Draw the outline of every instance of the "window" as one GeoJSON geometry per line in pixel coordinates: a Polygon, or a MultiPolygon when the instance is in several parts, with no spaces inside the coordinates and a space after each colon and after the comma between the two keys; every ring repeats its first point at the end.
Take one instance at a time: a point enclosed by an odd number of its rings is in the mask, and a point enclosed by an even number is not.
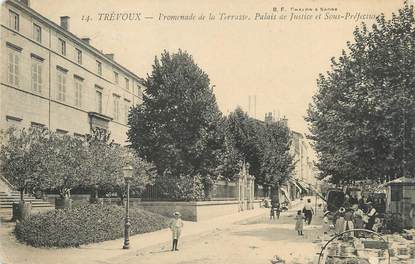
{"type": "Polygon", "coordinates": [[[19,127],[23,124],[21,124],[22,118],[17,117],[8,115],[6,115],[6,119],[8,127],[9,126],[15,127],[19,127]]]}
{"type": "Polygon", "coordinates": [[[81,107],[82,105],[82,80],[79,78],[75,77],[74,80],[74,85],[75,95],[74,93],[75,101],[75,106],[81,107]]]}
{"type": "Polygon", "coordinates": [[[68,131],[66,130],[60,129],[56,129],[56,133],[59,135],[64,135],[68,134],[68,131]]]}
{"type": "Polygon", "coordinates": [[[45,127],[45,125],[37,122],[31,122],[31,127],[37,129],[44,129],[45,127]]]}
{"type": "Polygon", "coordinates": [[[114,83],[117,84],[119,83],[119,77],[118,73],[114,71],[114,83]]]}
{"type": "Polygon", "coordinates": [[[31,81],[32,86],[32,90],[35,92],[41,93],[42,91],[42,62],[34,58],[32,58],[32,63],[31,68],[32,76],[31,81]]]}
{"type": "Polygon", "coordinates": [[[100,75],[102,75],[102,63],[98,61],[96,61],[97,63],[97,73],[100,75]]]}
{"type": "Polygon", "coordinates": [[[66,42],[63,40],[59,38],[58,40],[59,44],[59,51],[61,54],[62,55],[66,56],[66,42]]]}
{"type": "Polygon", "coordinates": [[[19,56],[17,52],[10,50],[9,49],[8,56],[8,82],[10,85],[19,86],[19,56]]]}
{"type": "Polygon", "coordinates": [[[39,25],[35,24],[33,24],[33,36],[34,40],[40,43],[41,43],[41,27],[39,25]]]}
{"type": "Polygon", "coordinates": [[[78,49],[76,49],[75,55],[76,53],[76,58],[75,58],[77,62],[77,63],[81,65],[82,63],[82,51],[78,49]]]}
{"type": "Polygon", "coordinates": [[[58,70],[57,73],[57,85],[58,89],[57,98],[59,101],[65,102],[66,100],[66,74],[64,71],[58,70]]]}
{"type": "Polygon", "coordinates": [[[114,101],[113,110],[114,120],[117,120],[118,121],[120,116],[119,115],[119,110],[120,106],[119,108],[120,97],[117,95],[113,95],[113,103],[114,101]]]}
{"type": "Polygon", "coordinates": [[[96,98],[96,110],[98,113],[102,113],[102,91],[100,90],[96,90],[95,96],[96,98]]]}
{"type": "Polygon", "coordinates": [[[125,123],[128,123],[128,117],[130,106],[130,100],[129,102],[126,98],[124,101],[124,115],[125,123]]]}
{"type": "Polygon", "coordinates": [[[127,78],[125,78],[125,87],[128,91],[129,89],[129,79],[127,78]]]}
{"type": "Polygon", "coordinates": [[[9,10],[9,27],[13,29],[14,30],[19,31],[19,16],[16,12],[9,10]]]}

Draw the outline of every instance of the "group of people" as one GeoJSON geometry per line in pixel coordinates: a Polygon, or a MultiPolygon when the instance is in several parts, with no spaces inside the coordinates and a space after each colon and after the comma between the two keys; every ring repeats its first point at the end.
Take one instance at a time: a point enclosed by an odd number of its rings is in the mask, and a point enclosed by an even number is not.
{"type": "Polygon", "coordinates": [[[310,225],[312,220],[312,216],[314,215],[313,205],[312,207],[311,199],[307,199],[307,201],[304,205],[303,210],[299,210],[298,209],[297,214],[295,217],[296,222],[295,227],[296,232],[297,230],[298,235],[302,236],[303,234],[303,230],[304,222],[310,225]]]}
{"type": "MultiPolygon", "coordinates": [[[[381,227],[381,220],[377,217],[378,213],[376,209],[371,202],[363,203],[357,201],[357,203],[350,204],[344,207],[339,208],[333,215],[332,223],[329,219],[329,215],[334,213],[328,211],[324,213],[323,220],[323,230],[326,235],[331,228],[332,225],[334,225],[334,229],[336,234],[340,234],[347,230],[356,229],[366,229],[378,232],[381,227]]],[[[360,232],[349,233],[352,236],[359,236],[360,232]]]]}
{"type": "MultiPolygon", "coordinates": [[[[367,201],[363,196],[360,200],[353,196],[350,198],[346,195],[344,206],[335,212],[331,223],[329,216],[333,212],[327,211],[325,212],[323,218],[323,228],[324,234],[328,234],[332,226],[334,225],[335,233],[340,234],[347,230],[356,229],[369,229],[377,232],[381,226],[381,222],[379,218],[377,218],[378,213],[371,201],[367,201]]],[[[298,210],[294,220],[296,221],[295,228],[299,236],[302,236],[304,223],[310,225],[314,214],[313,205],[312,207],[311,199],[307,199],[302,210],[298,210]]],[[[172,251],[178,251],[178,241],[180,237],[183,226],[183,222],[181,219],[181,215],[178,211],[173,214],[174,218],[170,224],[170,228],[172,232],[172,251]]],[[[281,210],[281,206],[279,202],[276,201],[271,203],[270,216],[271,219],[279,218],[281,210]]],[[[354,234],[349,234],[352,236],[359,236],[359,231],[354,234]]]]}
{"type": "Polygon", "coordinates": [[[275,219],[276,216],[278,220],[279,219],[281,210],[281,206],[280,203],[276,201],[272,201],[271,203],[270,212],[270,219],[275,219]]]}

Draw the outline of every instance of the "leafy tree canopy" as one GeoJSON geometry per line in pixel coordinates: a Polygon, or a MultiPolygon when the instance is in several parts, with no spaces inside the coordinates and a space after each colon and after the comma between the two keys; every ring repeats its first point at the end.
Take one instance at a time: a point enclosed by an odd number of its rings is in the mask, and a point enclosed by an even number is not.
{"type": "Polygon", "coordinates": [[[218,173],[223,142],[223,134],[220,127],[223,121],[210,85],[208,76],[194,61],[192,57],[186,52],[180,50],[172,55],[166,51],[162,53],[160,59],[155,59],[152,72],[147,78],[143,98],[143,103],[132,108],[129,115],[130,130],[128,132],[129,141],[140,157],[154,164],[160,176],[167,174],[176,177],[183,175],[190,177],[200,175],[207,191],[210,188],[218,173]]]}
{"type": "Polygon", "coordinates": [[[388,21],[384,15],[377,17],[376,22],[369,30],[365,24],[354,30],[354,42],[347,42],[347,48],[338,59],[332,59],[331,69],[326,75],[320,74],[317,81],[318,91],[309,107],[306,119],[309,123],[311,132],[310,138],[315,142],[314,146],[319,158],[318,167],[321,172],[321,178],[331,175],[334,182],[364,179],[384,180],[404,176],[415,176],[415,142],[414,138],[415,110],[415,24],[413,7],[405,3],[404,7],[388,21]]]}

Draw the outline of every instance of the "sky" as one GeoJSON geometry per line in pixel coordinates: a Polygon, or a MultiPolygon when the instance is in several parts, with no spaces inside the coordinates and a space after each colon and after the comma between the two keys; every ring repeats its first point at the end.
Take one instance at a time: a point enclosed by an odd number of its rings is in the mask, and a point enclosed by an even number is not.
{"type": "Polygon", "coordinates": [[[207,0],[201,1],[183,0],[31,0],[31,7],[59,25],[59,16],[70,16],[70,31],[80,37],[91,37],[91,45],[106,53],[115,53],[115,60],[144,79],[150,72],[155,56],[159,56],[164,50],[175,52],[179,49],[185,50],[192,55],[195,61],[209,76],[221,111],[225,114],[240,106],[247,112],[249,96],[256,96],[256,111],[251,111],[250,115],[262,120],[266,112],[273,112],[281,117],[285,116],[291,129],[308,134],[307,124],[304,120],[307,108],[317,90],[316,81],[319,73],[324,73],[330,69],[330,58],[339,56],[346,47],[346,41],[353,41],[353,29],[362,22],[372,25],[374,21],[370,18],[383,12],[388,17],[402,6],[403,0],[308,0],[275,1],[261,0],[207,0]],[[171,20],[172,16],[190,16],[194,14],[195,20],[171,20]],[[123,13],[141,14],[131,16],[132,20],[122,20],[123,13]],[[273,20],[260,20],[261,17],[273,15],[277,18],[273,20]],[[244,20],[233,20],[242,16],[246,16],[244,20]],[[296,19],[291,20],[291,14],[296,15],[296,19]],[[198,20],[200,15],[204,15],[204,19],[198,20]],[[88,17],[93,20],[86,21],[88,17]]]}

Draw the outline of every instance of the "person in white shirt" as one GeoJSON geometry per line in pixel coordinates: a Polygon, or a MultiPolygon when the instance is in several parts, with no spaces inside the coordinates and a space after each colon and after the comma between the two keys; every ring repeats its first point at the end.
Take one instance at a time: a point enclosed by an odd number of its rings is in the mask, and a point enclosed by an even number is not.
{"type": "Polygon", "coordinates": [[[178,251],[179,249],[177,248],[178,242],[178,240],[180,237],[183,226],[183,223],[181,219],[181,214],[178,212],[176,212],[172,215],[174,215],[174,218],[170,225],[170,228],[172,232],[172,236],[173,242],[172,251],[178,251]]]}
{"type": "Polygon", "coordinates": [[[311,203],[311,199],[307,199],[307,203],[305,204],[303,209],[305,216],[305,221],[306,221],[308,225],[310,225],[314,211],[311,203]]]}

